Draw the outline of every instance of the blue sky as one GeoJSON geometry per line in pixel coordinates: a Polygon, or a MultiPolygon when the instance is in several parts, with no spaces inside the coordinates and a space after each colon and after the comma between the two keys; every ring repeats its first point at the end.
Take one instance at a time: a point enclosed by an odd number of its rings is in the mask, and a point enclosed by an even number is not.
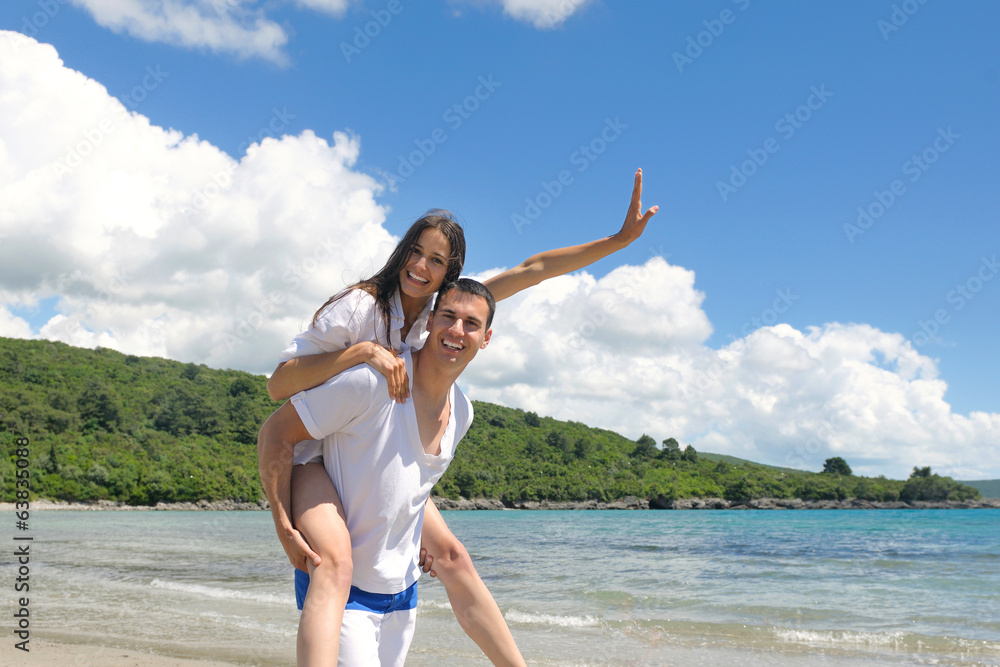
{"type": "Polygon", "coordinates": [[[587,241],[616,231],[625,213],[635,168],[644,169],[644,204],[661,207],[641,240],[569,280],[539,287],[508,303],[510,334],[523,347],[503,349],[524,367],[506,376],[498,357],[469,380],[472,396],[659,439],[677,435],[703,449],[814,469],[835,452],[866,473],[903,477],[913,465],[930,464],[965,478],[1000,476],[999,355],[994,351],[1000,316],[997,162],[1000,48],[991,32],[1000,15],[993,4],[918,2],[763,3],[753,0],[682,3],[632,3],[592,0],[207,2],[141,2],[109,8],[94,0],[7,1],[0,9],[0,27],[53,47],[63,65],[12,35],[0,96],[8,93],[5,117],[6,204],[2,335],[49,338],[269,373],[282,346],[344,277],[380,261],[393,241],[428,207],[448,208],[463,220],[468,242],[467,274],[510,266],[543,249],[587,241]],[[67,160],[102,120],[73,112],[101,97],[78,81],[51,85],[70,69],[105,88],[106,103],[124,105],[130,132],[176,132],[140,155],[130,153],[121,132],[111,132],[39,198],[63,203],[24,204],[32,171],[67,160]],[[185,154],[209,176],[178,186],[195,203],[200,192],[212,200],[173,232],[165,194],[145,196],[136,174],[148,174],[152,189],[192,173],[185,154]],[[250,321],[260,295],[318,248],[315,238],[330,231],[338,255],[250,321]],[[622,266],[654,275],[622,309],[592,305],[622,266]],[[583,377],[607,388],[638,366],[670,386],[647,397],[629,394],[627,378],[611,393],[580,392],[583,377]],[[95,201],[96,174],[121,173],[129,198],[95,201]],[[549,334],[587,338],[584,359],[547,347],[549,334]],[[327,146],[330,169],[301,157],[315,139],[327,146]],[[277,191],[264,200],[247,183],[258,170],[277,191]],[[217,354],[219,328],[234,331],[241,344],[217,354]],[[788,369],[787,342],[813,361],[788,369]],[[224,311],[214,338],[198,325],[224,311]],[[43,102],[46,112],[27,118],[25,98],[43,102]],[[327,174],[338,187],[320,189],[310,167],[327,174]],[[218,198],[211,178],[230,169],[218,198]],[[29,248],[43,249],[48,257],[28,263],[29,248]],[[74,233],[95,247],[77,253],[74,233]],[[688,391],[699,378],[712,388],[688,391]]]}

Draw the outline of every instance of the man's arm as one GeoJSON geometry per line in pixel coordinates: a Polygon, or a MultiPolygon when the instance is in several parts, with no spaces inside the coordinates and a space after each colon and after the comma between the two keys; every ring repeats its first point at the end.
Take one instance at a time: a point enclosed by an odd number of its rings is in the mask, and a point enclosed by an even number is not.
{"type": "Polygon", "coordinates": [[[259,472],[265,493],[269,501],[278,537],[291,563],[297,568],[308,572],[307,562],[311,560],[314,565],[319,565],[321,560],[318,554],[311,550],[301,534],[294,528],[291,518],[291,477],[295,444],[311,437],[291,402],[284,404],[269,417],[259,431],[258,444],[259,472]]]}

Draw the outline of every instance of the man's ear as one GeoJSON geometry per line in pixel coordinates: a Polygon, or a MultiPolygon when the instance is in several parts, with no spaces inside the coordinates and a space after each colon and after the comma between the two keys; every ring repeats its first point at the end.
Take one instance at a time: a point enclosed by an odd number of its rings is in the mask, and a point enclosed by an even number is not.
{"type": "Polygon", "coordinates": [[[492,333],[492,329],[488,329],[484,336],[483,341],[479,349],[485,349],[490,341],[492,333]]]}
{"type": "Polygon", "coordinates": [[[429,314],[425,327],[426,331],[430,332],[431,328],[431,324],[434,318],[436,311],[432,310],[429,314]]]}

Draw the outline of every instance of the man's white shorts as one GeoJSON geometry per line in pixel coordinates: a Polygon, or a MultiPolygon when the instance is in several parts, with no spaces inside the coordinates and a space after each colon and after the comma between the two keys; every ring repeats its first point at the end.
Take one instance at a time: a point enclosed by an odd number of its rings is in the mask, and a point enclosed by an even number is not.
{"type": "Polygon", "coordinates": [[[340,667],[368,666],[379,667],[402,667],[414,633],[417,609],[417,584],[415,583],[403,592],[392,595],[370,593],[352,586],[344,616],[340,642],[339,663],[340,667]]]}
{"type": "MultiPolygon", "coordinates": [[[[371,593],[353,586],[351,588],[342,623],[338,667],[402,667],[414,633],[417,607],[417,582],[398,594],[385,594],[371,593]]],[[[309,576],[296,569],[296,597],[303,600],[309,576]]]]}

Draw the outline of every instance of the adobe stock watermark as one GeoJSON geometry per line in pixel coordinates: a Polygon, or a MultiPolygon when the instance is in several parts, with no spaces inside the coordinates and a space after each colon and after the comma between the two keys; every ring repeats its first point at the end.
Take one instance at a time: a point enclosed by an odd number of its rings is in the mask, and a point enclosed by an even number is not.
{"type": "MultiPolygon", "coordinates": [[[[234,175],[242,163],[234,160],[228,163],[226,169],[217,171],[211,175],[208,181],[196,189],[190,200],[190,204],[182,206],[180,213],[185,217],[189,217],[196,212],[201,212],[207,209],[211,201],[230,188],[232,184],[234,175]]],[[[295,114],[289,113],[286,106],[281,109],[272,108],[272,115],[268,122],[259,129],[257,133],[248,135],[244,141],[236,148],[238,152],[246,151],[246,162],[251,161],[255,158],[259,148],[259,144],[265,138],[274,138],[286,128],[291,120],[296,118],[295,114]]]]}
{"type": "Polygon", "coordinates": [[[993,253],[992,257],[983,256],[976,271],[964,281],[957,284],[946,295],[945,300],[951,307],[936,309],[932,317],[926,320],[917,320],[918,330],[911,335],[910,339],[916,347],[921,347],[931,341],[938,343],[942,341],[937,335],[942,327],[950,321],[953,314],[963,309],[1000,271],[1000,265],[997,261],[997,255],[993,253]]]}
{"type": "MultiPolygon", "coordinates": [[[[725,202],[742,187],[767,163],[771,155],[777,153],[781,145],[775,137],[768,137],[759,148],[750,148],[746,150],[748,158],[737,165],[731,165],[729,178],[725,180],[717,180],[716,187],[721,199],[725,202]]],[[[834,94],[826,88],[825,84],[810,86],[810,94],[802,105],[778,118],[774,125],[774,129],[786,141],[790,139],[812,118],[814,113],[821,109],[834,94]]]]}
{"type": "Polygon", "coordinates": [[[879,19],[876,24],[885,41],[889,41],[890,35],[900,30],[907,23],[909,19],[919,11],[922,6],[926,4],[927,0],[904,0],[901,3],[892,5],[892,11],[887,19],[879,19]]]}
{"type": "MultiPolygon", "coordinates": [[[[856,238],[863,235],[908,191],[903,179],[894,179],[884,191],[877,190],[873,191],[873,200],[857,208],[857,217],[854,223],[844,223],[843,230],[848,241],[853,245],[856,238]]],[[[903,175],[911,182],[916,182],[937,162],[941,155],[949,150],[961,136],[953,131],[950,125],[945,129],[938,127],[937,135],[931,144],[919,153],[914,154],[902,164],[901,169],[903,175]]]]}
{"type": "Polygon", "coordinates": [[[256,133],[249,134],[237,147],[237,153],[242,153],[245,151],[248,158],[253,159],[258,149],[254,147],[255,143],[258,147],[264,138],[275,138],[290,125],[290,121],[295,119],[296,115],[288,111],[286,106],[279,109],[273,106],[271,116],[267,123],[261,126],[256,133]]]}
{"type": "Polygon", "coordinates": [[[772,326],[778,323],[779,319],[779,315],[786,313],[800,297],[793,294],[789,287],[783,290],[779,289],[775,290],[776,297],[773,301],[770,307],[763,309],[759,315],[752,317],[744,323],[740,330],[741,335],[745,337],[754,331],[765,326],[772,326]]]}
{"type": "Polygon", "coordinates": [[[123,269],[117,266],[112,268],[112,276],[104,288],[98,291],[97,297],[97,301],[90,304],[85,313],[88,318],[95,319],[101,309],[106,307],[119,297],[124,290],[133,280],[133,276],[130,275],[123,269]]]}
{"type": "MultiPolygon", "coordinates": [[[[793,294],[789,288],[775,290],[775,297],[770,306],[762,309],[760,313],[751,317],[743,323],[740,329],[740,334],[745,338],[758,329],[764,326],[772,326],[780,321],[779,315],[786,313],[801,297],[793,294]]],[[[701,393],[721,381],[726,371],[734,367],[736,363],[736,357],[725,350],[720,350],[708,366],[697,371],[694,381],[688,385],[701,393]]],[[[684,359],[690,360],[690,354],[685,352],[684,359]]]]}
{"type": "MultiPolygon", "coordinates": [[[[609,298],[597,308],[589,309],[583,316],[584,322],[577,327],[567,340],[567,346],[578,351],[585,349],[587,345],[586,339],[605,325],[622,302],[617,298],[609,298]]],[[[641,288],[651,279],[651,272],[642,264],[631,275],[629,280],[622,280],[613,287],[613,291],[616,296],[631,299],[635,298],[642,292],[641,288]]],[[[649,258],[661,257],[665,260],[670,257],[670,253],[665,253],[662,244],[658,247],[649,246],[649,258]]]]}
{"type": "MultiPolygon", "coordinates": [[[[282,277],[282,283],[289,286],[284,289],[272,289],[265,297],[257,301],[245,315],[236,319],[228,330],[222,332],[223,343],[228,352],[232,352],[241,344],[254,336],[286,300],[291,293],[296,290],[323,264],[329,261],[336,254],[336,250],[341,247],[340,243],[327,236],[318,241],[311,254],[293,265],[282,277]]],[[[212,353],[217,353],[223,345],[217,345],[212,353]]]]}
{"type": "Polygon", "coordinates": [[[39,0],[35,3],[39,10],[29,15],[25,15],[21,17],[22,23],[18,30],[24,35],[31,38],[35,38],[39,31],[45,28],[50,22],[59,12],[64,5],[68,4],[69,0],[39,0]]]}
{"type": "Polygon", "coordinates": [[[542,14],[550,26],[557,26],[566,21],[577,9],[589,0],[562,0],[558,6],[554,8],[546,9],[542,14]]]}
{"type": "Polygon", "coordinates": [[[811,435],[806,441],[798,443],[786,456],[785,463],[788,467],[795,467],[803,469],[808,468],[810,461],[815,461],[818,454],[828,446],[829,441],[842,430],[842,426],[836,421],[823,419],[817,428],[810,429],[811,435]]]}
{"type": "MultiPolygon", "coordinates": [[[[478,77],[476,86],[472,93],[447,108],[442,115],[442,119],[453,133],[462,127],[480,107],[482,103],[489,99],[503,83],[494,80],[493,74],[478,77]]],[[[396,172],[389,176],[395,181],[404,182],[436,152],[437,148],[448,140],[449,135],[445,128],[439,126],[430,132],[426,138],[419,138],[414,140],[415,149],[405,156],[400,153],[396,172]]]]}
{"type": "MultiPolygon", "coordinates": [[[[573,172],[568,169],[561,169],[552,181],[541,180],[540,189],[534,196],[524,198],[525,206],[522,213],[511,213],[511,220],[516,232],[521,233],[524,227],[530,225],[541,216],[542,212],[553,204],[574,181],[573,172]]],[[[614,119],[606,118],[604,125],[598,134],[588,142],[579,146],[569,157],[570,165],[575,167],[577,173],[582,173],[607,150],[610,144],[614,143],[629,126],[621,121],[617,115],[614,119]]]]}
{"type": "MultiPolygon", "coordinates": [[[[722,36],[728,26],[734,23],[738,15],[732,10],[727,8],[722,10],[717,18],[703,20],[702,24],[705,29],[693,35],[687,35],[686,45],[683,51],[673,51],[672,58],[674,63],[680,73],[684,73],[684,67],[691,65],[722,36]]],[[[751,0],[732,0],[733,4],[737,5],[740,11],[745,11],[750,5],[751,0]]]]}
{"type": "MultiPolygon", "coordinates": [[[[110,274],[110,278],[103,282],[104,287],[96,289],[96,297],[88,303],[81,317],[91,321],[96,320],[100,313],[117,300],[124,291],[134,281],[134,276],[129,274],[127,270],[119,266],[113,264],[105,267],[110,274]]],[[[72,319],[64,316],[63,320],[56,324],[56,333],[63,333],[68,337],[73,337],[79,334],[88,334],[92,333],[81,324],[79,319],[72,319]]],[[[57,284],[64,285],[69,281],[82,281],[82,272],[77,271],[71,274],[63,273],[59,274],[57,284]]]]}
{"type": "Polygon", "coordinates": [[[122,105],[114,116],[105,117],[94,127],[85,129],[82,133],[82,138],[72,144],[65,146],[65,156],[54,163],[52,167],[56,176],[61,178],[78,168],[88,156],[92,155],[110,134],[116,130],[120,122],[130,120],[129,111],[133,110],[169,77],[169,72],[164,72],[159,65],[145,67],[145,74],[139,83],[125,96],[121,99],[122,105]]]}
{"type": "Polygon", "coordinates": [[[135,110],[147,97],[149,93],[157,89],[162,82],[170,75],[162,70],[160,65],[146,67],[146,73],[141,82],[130,90],[127,94],[122,96],[120,99],[130,110],[135,110]]]}
{"type": "Polygon", "coordinates": [[[353,58],[359,55],[370,46],[373,40],[379,37],[382,33],[392,22],[394,17],[399,15],[403,11],[404,7],[401,0],[389,0],[383,8],[378,10],[369,10],[369,15],[373,18],[362,25],[354,27],[354,35],[351,42],[342,41],[339,46],[346,62],[350,64],[353,58]]]}
{"type": "Polygon", "coordinates": [[[216,14],[221,17],[227,17],[231,10],[235,10],[239,8],[239,0],[211,0],[211,5],[216,14]]]}

